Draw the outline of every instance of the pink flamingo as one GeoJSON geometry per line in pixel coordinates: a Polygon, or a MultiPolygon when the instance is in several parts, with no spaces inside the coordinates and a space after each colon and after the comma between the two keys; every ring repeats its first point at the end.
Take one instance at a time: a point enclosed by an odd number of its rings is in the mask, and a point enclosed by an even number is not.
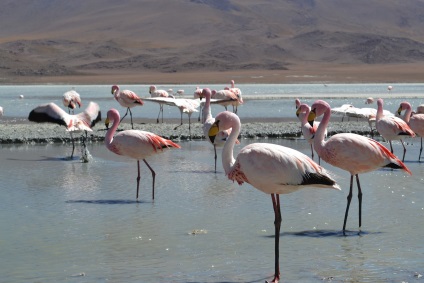
{"type": "MultiPolygon", "coordinates": [[[[203,89],[197,86],[193,94],[194,99],[200,99],[200,101],[203,97],[202,93],[203,91],[203,89]]],[[[200,117],[203,116],[202,111],[203,108],[202,107],[199,113],[198,121],[200,121],[200,117]]]]}
{"type": "Polygon", "coordinates": [[[362,193],[358,174],[369,172],[381,168],[385,167],[397,169],[402,169],[411,175],[411,171],[399,159],[380,143],[374,140],[357,134],[349,133],[343,133],[337,134],[331,137],[326,141],[324,139],[325,131],[329,122],[331,114],[331,110],[330,105],[326,102],[318,99],[311,107],[311,111],[308,118],[308,122],[312,123],[316,117],[323,115],[321,122],[315,134],[313,141],[314,149],[323,160],[332,165],[347,171],[351,174],[350,183],[350,190],[347,199],[347,205],[345,213],[343,228],[343,234],[345,234],[346,223],[352,195],[353,178],[355,175],[358,189],[359,211],[359,229],[361,226],[362,193]]]}
{"type": "MultiPolygon", "coordinates": [[[[149,88],[149,92],[152,98],[153,97],[157,97],[170,98],[174,98],[174,96],[168,92],[164,90],[158,90],[155,85],[151,85],[149,88]]],[[[159,113],[157,119],[157,123],[159,123],[159,117],[162,112],[162,124],[163,122],[163,104],[161,103],[159,103],[160,107],[159,113]]]]}
{"type": "MultiPolygon", "coordinates": [[[[217,156],[216,147],[222,147],[225,143],[228,137],[231,132],[231,129],[225,130],[226,131],[221,131],[217,133],[216,137],[214,137],[213,142],[209,137],[209,131],[211,127],[215,122],[215,118],[212,117],[211,110],[211,90],[208,88],[204,88],[199,98],[205,97],[206,101],[203,108],[203,117],[202,121],[203,125],[203,132],[208,141],[213,145],[214,149],[215,171],[216,174],[216,168],[217,156]]],[[[240,143],[237,140],[236,143],[240,143]]]]}
{"type": "Polygon", "coordinates": [[[79,109],[82,105],[81,99],[79,93],[74,90],[70,90],[72,91],[68,91],[63,94],[62,102],[64,106],[68,108],[68,114],[70,114],[70,109],[72,109],[72,113],[74,114],[74,110],[78,104],[79,109]]]}
{"type": "MultiPolygon", "coordinates": [[[[312,126],[308,123],[308,117],[310,112],[310,108],[309,105],[303,103],[299,106],[297,111],[296,114],[298,117],[302,116],[301,124],[301,128],[303,136],[307,140],[310,145],[311,149],[311,156],[313,160],[314,158],[313,139],[317,129],[320,123],[318,122],[314,122],[312,126]]],[[[327,136],[327,131],[325,131],[325,136],[327,136]]],[[[320,157],[318,157],[319,159],[319,165],[320,163],[320,157]]]]}
{"type": "Polygon", "coordinates": [[[377,107],[378,105],[376,120],[376,129],[384,139],[389,141],[391,151],[393,154],[392,140],[400,140],[403,147],[404,148],[402,161],[404,161],[405,154],[406,152],[406,148],[402,139],[405,136],[415,137],[415,134],[408,125],[407,123],[400,118],[393,116],[385,116],[383,113],[383,99],[377,99],[377,107]]]}
{"type": "Polygon", "coordinates": [[[404,120],[417,135],[420,136],[421,144],[420,150],[419,157],[418,161],[420,161],[423,147],[422,137],[424,136],[424,114],[418,113],[416,113],[412,114],[412,108],[410,103],[408,102],[402,102],[399,107],[398,112],[399,116],[404,109],[405,111],[404,120]]]}
{"type": "Polygon", "coordinates": [[[307,156],[293,149],[273,144],[265,143],[255,143],[245,146],[239,153],[235,160],[233,155],[234,145],[240,132],[241,124],[240,120],[236,114],[227,111],[219,113],[216,117],[215,122],[210,129],[209,134],[212,141],[218,132],[233,129],[224,146],[222,154],[222,162],[225,172],[229,179],[235,181],[240,185],[245,182],[250,184],[257,189],[267,194],[271,195],[275,218],[275,272],[273,282],[278,282],[280,278],[279,259],[279,241],[281,222],[281,215],[279,195],[293,192],[305,187],[329,188],[341,190],[335,181],[328,175],[324,169],[307,156]]]}
{"type": "Polygon", "coordinates": [[[105,146],[111,151],[119,155],[126,156],[137,160],[137,166],[138,170],[136,199],[138,200],[139,193],[140,171],[140,160],[143,160],[151,172],[153,180],[152,191],[152,198],[154,199],[155,178],[156,174],[155,172],[145,159],[148,157],[162,152],[166,149],[173,148],[180,148],[179,145],[169,140],[163,138],[153,133],[139,130],[126,130],[120,132],[114,136],[115,133],[119,125],[120,117],[119,113],[116,109],[112,109],[107,112],[107,118],[104,124],[114,123],[107,132],[105,138],[105,146]]]}
{"type": "MultiPolygon", "coordinates": [[[[70,133],[73,148],[72,149],[71,160],[73,157],[75,146],[74,139],[72,133],[75,132],[88,131],[92,131],[92,127],[101,120],[101,114],[100,109],[97,103],[90,102],[84,112],[75,115],[71,115],[67,113],[62,109],[54,103],[51,103],[40,105],[33,109],[30,113],[28,119],[30,121],[41,123],[47,122],[65,126],[67,131],[70,133]]],[[[83,136],[83,145],[85,150],[85,141],[83,136]]]]}
{"type": "Polygon", "coordinates": [[[129,111],[130,115],[131,121],[131,126],[133,129],[133,124],[132,113],[130,108],[137,106],[142,106],[145,104],[144,103],[137,94],[130,90],[126,90],[120,91],[120,90],[119,86],[115,85],[113,85],[111,91],[112,95],[114,95],[115,100],[122,106],[126,108],[127,108],[127,110],[125,114],[122,118],[120,122],[125,118],[129,111]]]}
{"type": "Polygon", "coordinates": [[[235,83],[234,80],[231,80],[230,83],[231,83],[231,87],[228,89],[236,95],[237,99],[237,100],[232,102],[233,110],[233,112],[237,114],[237,110],[239,105],[243,104],[242,93],[240,89],[235,87],[235,83]]]}
{"type": "Polygon", "coordinates": [[[217,90],[212,90],[212,94],[211,98],[213,99],[220,100],[221,102],[217,104],[223,105],[226,111],[228,109],[226,108],[238,99],[236,95],[228,89],[223,89],[225,90],[221,90],[215,91],[217,90]]]}

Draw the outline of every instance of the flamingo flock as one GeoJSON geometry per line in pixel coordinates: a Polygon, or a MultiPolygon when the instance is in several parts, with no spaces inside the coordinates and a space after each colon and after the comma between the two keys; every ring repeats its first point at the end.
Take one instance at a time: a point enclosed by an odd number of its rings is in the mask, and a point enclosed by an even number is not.
{"type": "MultiPolygon", "coordinates": [[[[311,147],[311,157],[291,148],[269,143],[251,143],[239,150],[234,157],[235,147],[241,132],[242,123],[237,113],[237,107],[243,104],[242,93],[231,80],[231,86],[218,91],[207,88],[196,88],[193,99],[177,98],[168,91],[158,89],[153,85],[149,87],[150,97],[140,97],[132,90],[120,90],[119,85],[112,85],[111,92],[115,99],[126,111],[122,118],[117,109],[108,110],[105,122],[106,130],[104,142],[106,148],[111,152],[137,161],[136,194],[137,202],[139,197],[141,175],[140,170],[140,161],[144,162],[152,175],[152,199],[155,199],[155,189],[156,173],[147,160],[161,154],[171,149],[180,149],[182,145],[153,133],[139,129],[134,129],[131,108],[144,105],[144,101],[156,103],[160,106],[157,123],[161,114],[163,124],[163,105],[175,106],[180,110],[181,122],[174,130],[183,125],[183,114],[187,113],[189,120],[189,132],[191,137],[191,115],[202,107],[201,124],[205,140],[213,146],[214,160],[214,172],[217,173],[217,149],[222,148],[222,165],[226,178],[240,185],[248,184],[258,190],[271,196],[274,215],[274,272],[272,282],[281,281],[280,262],[281,210],[280,195],[292,193],[304,188],[341,190],[334,176],[320,164],[321,159],[326,163],[350,173],[350,182],[343,222],[342,233],[346,236],[348,216],[353,194],[353,184],[355,178],[358,193],[359,217],[359,232],[362,227],[362,204],[363,188],[360,183],[359,175],[380,169],[401,170],[410,175],[413,174],[404,163],[406,151],[402,138],[420,136],[421,144],[418,160],[420,162],[423,145],[421,140],[424,135],[424,112],[419,105],[414,113],[411,104],[403,101],[396,112],[400,115],[404,111],[403,120],[383,108],[383,99],[377,99],[377,108],[357,108],[349,104],[338,107],[332,107],[325,100],[317,100],[310,106],[296,98],[296,115],[300,120],[301,132],[311,147]],[[376,131],[390,144],[390,150],[377,140],[353,133],[340,133],[327,137],[327,130],[330,124],[331,115],[340,115],[346,117],[364,118],[375,123],[376,131]],[[210,108],[212,103],[223,105],[226,110],[229,105],[233,106],[233,112],[225,111],[218,113],[214,119],[210,108]],[[402,160],[393,153],[392,140],[400,140],[404,149],[402,160]],[[119,131],[118,127],[129,112],[132,130],[119,131]],[[314,160],[314,151],[318,156],[318,164],[314,160]],[[321,122],[316,120],[321,117],[321,122]]],[[[65,126],[66,131],[70,132],[73,146],[71,157],[73,157],[75,146],[72,133],[92,131],[94,126],[102,119],[98,103],[89,102],[87,108],[79,114],[74,114],[75,109],[82,106],[81,97],[75,90],[63,93],[62,102],[68,113],[52,102],[35,107],[29,114],[28,119],[33,122],[42,123],[47,122],[65,126]]],[[[372,104],[375,100],[369,97],[365,103],[372,104]]]]}

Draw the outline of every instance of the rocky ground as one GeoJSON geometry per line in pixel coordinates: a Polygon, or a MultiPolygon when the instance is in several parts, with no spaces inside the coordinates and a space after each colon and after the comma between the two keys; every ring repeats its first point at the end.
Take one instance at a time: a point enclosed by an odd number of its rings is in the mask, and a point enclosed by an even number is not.
{"type": "MultiPolygon", "coordinates": [[[[0,124],[0,143],[5,144],[26,144],[49,143],[71,143],[70,135],[63,126],[52,124],[18,123],[3,121],[0,124]]],[[[250,121],[243,123],[240,135],[240,138],[292,138],[301,137],[300,129],[298,121],[273,122],[260,122],[250,121]]],[[[173,129],[179,124],[171,123],[155,124],[157,123],[142,124],[136,123],[133,128],[153,132],[166,138],[176,141],[190,139],[188,124],[185,124],[177,129],[173,129]]],[[[363,121],[350,121],[348,122],[332,121],[328,130],[329,136],[342,132],[350,132],[365,135],[370,135],[370,129],[367,122],[363,121]]],[[[105,136],[106,130],[103,124],[97,124],[88,136],[90,142],[103,142],[105,136]]],[[[191,124],[191,140],[200,140],[204,139],[202,128],[201,124],[197,123],[191,124]]],[[[131,125],[127,123],[120,124],[119,130],[131,129],[131,125]]],[[[74,133],[74,137],[79,137],[81,134],[74,133]]]]}

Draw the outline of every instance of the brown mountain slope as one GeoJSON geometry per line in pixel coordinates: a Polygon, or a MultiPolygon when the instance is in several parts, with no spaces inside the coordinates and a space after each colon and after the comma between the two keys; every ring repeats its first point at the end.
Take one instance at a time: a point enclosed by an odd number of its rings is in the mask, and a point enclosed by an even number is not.
{"type": "MultiPolygon", "coordinates": [[[[422,75],[421,66],[424,62],[424,1],[418,0],[405,1],[349,0],[332,1],[304,0],[270,0],[266,1],[238,0],[123,0],[60,1],[56,0],[20,1],[0,0],[2,7],[0,14],[0,82],[55,81],[64,76],[72,80],[105,80],[114,76],[125,77],[128,82],[155,80],[155,76],[163,76],[158,81],[165,80],[176,81],[183,77],[195,79],[195,73],[221,74],[254,77],[258,74],[280,74],[286,78],[300,78],[294,73],[322,72],[328,74],[358,69],[387,72],[386,64],[414,65],[414,72],[422,75]]],[[[393,74],[392,81],[402,74],[393,74]]],[[[280,80],[285,81],[281,76],[275,76],[280,80]]]]}

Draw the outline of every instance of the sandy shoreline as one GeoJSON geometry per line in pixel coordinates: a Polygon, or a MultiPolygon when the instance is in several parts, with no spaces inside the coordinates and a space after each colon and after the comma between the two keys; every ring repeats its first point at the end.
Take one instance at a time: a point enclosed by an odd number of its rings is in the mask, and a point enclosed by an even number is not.
{"type": "MultiPolygon", "coordinates": [[[[0,144],[32,144],[55,143],[71,143],[70,135],[63,126],[46,123],[39,124],[25,121],[18,122],[2,121],[0,124],[0,144]]],[[[291,121],[289,120],[281,122],[272,119],[266,120],[251,119],[243,122],[240,138],[294,138],[301,137],[299,122],[295,120],[291,121]]],[[[166,138],[176,141],[190,140],[188,125],[187,123],[175,130],[173,129],[179,124],[174,121],[166,121],[162,124],[150,123],[141,123],[137,120],[133,128],[155,133],[166,138]]],[[[342,132],[351,132],[363,135],[370,135],[370,130],[367,121],[356,121],[342,122],[338,121],[332,121],[328,130],[329,135],[342,132]]],[[[102,122],[93,128],[93,132],[89,132],[89,142],[103,142],[106,130],[102,122]]],[[[191,140],[204,140],[202,125],[197,121],[191,124],[191,140]]],[[[132,128],[130,123],[122,123],[118,128],[124,130],[132,128]]],[[[78,137],[82,135],[75,132],[74,137],[78,137]]]]}

